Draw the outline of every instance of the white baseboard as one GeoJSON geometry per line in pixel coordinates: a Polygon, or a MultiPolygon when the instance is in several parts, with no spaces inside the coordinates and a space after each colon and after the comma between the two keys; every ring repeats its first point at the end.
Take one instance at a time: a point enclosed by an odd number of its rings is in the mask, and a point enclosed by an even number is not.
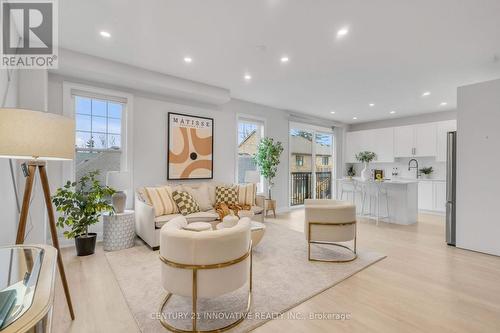
{"type": "Polygon", "coordinates": [[[418,212],[419,213],[429,214],[434,215],[442,216],[446,216],[446,212],[444,212],[428,210],[419,209],[418,212]]]}

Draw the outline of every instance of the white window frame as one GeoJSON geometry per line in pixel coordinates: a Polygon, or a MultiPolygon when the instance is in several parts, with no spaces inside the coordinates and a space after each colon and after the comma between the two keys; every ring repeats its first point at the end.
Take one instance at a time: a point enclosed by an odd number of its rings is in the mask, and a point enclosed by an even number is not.
{"type": "MultiPolygon", "coordinates": [[[[80,95],[76,92],[85,92],[86,97],[109,100],[116,99],[125,100],[122,116],[121,147],[121,171],[130,171],[130,183],[133,184],[133,176],[132,172],[133,168],[133,95],[131,94],[119,91],[64,81],[63,84],[63,114],[68,117],[75,119],[75,111],[74,94],[80,95]]],[[[63,179],[74,181],[76,172],[75,161],[71,163],[63,163],[63,179]]],[[[127,207],[131,207],[132,203],[133,195],[128,195],[127,200],[127,207]]],[[[94,149],[94,151],[100,151],[100,149],[94,149]]],[[[133,193],[133,187],[129,190],[133,193]]],[[[108,149],[103,150],[108,152],[108,149]]]]}
{"type": "MultiPolygon", "coordinates": [[[[332,142],[331,157],[334,158],[335,157],[337,141],[334,132],[331,128],[327,128],[305,123],[290,121],[289,122],[288,138],[289,144],[288,146],[289,150],[289,160],[292,160],[292,141],[290,138],[290,130],[295,129],[306,130],[311,132],[313,136],[311,158],[311,162],[313,166],[312,179],[312,193],[314,199],[316,195],[316,170],[315,166],[316,160],[316,148],[315,141],[317,133],[331,135],[332,137],[332,142]]],[[[289,191],[287,199],[289,208],[300,208],[304,206],[302,205],[292,206],[290,202],[290,197],[292,189],[291,186],[291,178],[290,165],[289,163],[288,176],[288,185],[289,191]]],[[[335,182],[337,169],[337,167],[334,163],[333,168],[331,185],[332,197],[334,197],[336,192],[335,182]]]]}
{"type": "MultiPolygon", "coordinates": [[[[244,122],[255,123],[263,126],[262,133],[261,132],[262,138],[266,136],[267,126],[267,122],[266,118],[240,113],[236,114],[236,131],[235,162],[236,160],[235,167],[235,183],[238,183],[239,175],[238,159],[239,155],[238,156],[239,136],[239,123],[240,121],[244,122]]],[[[263,176],[261,175],[262,192],[258,192],[257,194],[262,195],[267,192],[267,184],[263,176]]]]}

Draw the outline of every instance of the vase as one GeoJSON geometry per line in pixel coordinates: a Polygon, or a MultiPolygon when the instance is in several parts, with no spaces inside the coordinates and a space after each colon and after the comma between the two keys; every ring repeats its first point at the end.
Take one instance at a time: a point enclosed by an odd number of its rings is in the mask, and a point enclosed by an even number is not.
{"type": "Polygon", "coordinates": [[[365,162],[364,164],[364,168],[361,172],[361,179],[364,181],[369,180],[371,175],[371,173],[368,167],[369,166],[368,162],[365,162]]]}

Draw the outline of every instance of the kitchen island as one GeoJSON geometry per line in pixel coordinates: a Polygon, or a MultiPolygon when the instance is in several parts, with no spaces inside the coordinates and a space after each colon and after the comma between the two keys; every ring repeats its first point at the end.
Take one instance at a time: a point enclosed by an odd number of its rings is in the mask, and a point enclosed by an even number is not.
{"type": "MultiPolygon", "coordinates": [[[[377,183],[380,187],[387,191],[387,197],[389,209],[389,219],[382,220],[390,223],[407,225],[416,223],[418,212],[418,180],[396,179],[387,179],[377,183]]],[[[337,198],[341,200],[340,196],[343,184],[347,187],[355,188],[357,192],[355,196],[355,202],[357,209],[359,215],[368,214],[372,216],[376,214],[375,199],[372,197],[372,212],[369,214],[370,202],[370,198],[368,194],[366,196],[365,207],[365,212],[362,212],[362,198],[367,186],[375,181],[364,181],[359,178],[355,177],[351,180],[346,178],[337,180],[338,189],[337,198]]],[[[385,196],[380,196],[380,216],[386,216],[386,200],[385,196]]],[[[344,194],[344,200],[348,200],[346,194],[344,194]]],[[[352,196],[349,194],[349,200],[352,200],[352,196]]]]}

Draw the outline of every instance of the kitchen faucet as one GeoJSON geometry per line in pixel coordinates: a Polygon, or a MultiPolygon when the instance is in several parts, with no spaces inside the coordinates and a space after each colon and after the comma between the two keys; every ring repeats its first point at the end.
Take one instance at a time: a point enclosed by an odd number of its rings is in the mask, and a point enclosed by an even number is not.
{"type": "Polygon", "coordinates": [[[419,173],[419,169],[418,162],[416,159],[410,159],[408,163],[408,171],[409,171],[414,168],[415,170],[416,168],[416,178],[418,179],[420,175],[419,173]],[[411,165],[413,161],[415,162],[415,166],[413,166],[411,165]]]}

